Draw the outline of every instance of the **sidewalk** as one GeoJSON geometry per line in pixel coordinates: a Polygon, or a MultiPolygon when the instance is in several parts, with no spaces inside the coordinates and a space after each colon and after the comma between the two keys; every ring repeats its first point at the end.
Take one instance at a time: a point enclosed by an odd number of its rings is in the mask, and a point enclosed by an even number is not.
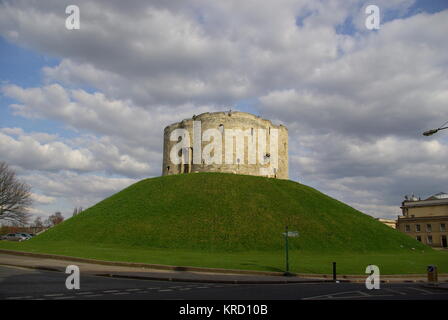
{"type": "Polygon", "coordinates": [[[34,257],[8,254],[0,253],[0,265],[22,267],[50,271],[65,272],[66,267],[71,264],[76,265],[80,268],[81,274],[87,275],[148,280],[185,282],[212,283],[247,284],[272,284],[295,283],[305,283],[324,282],[329,281],[324,279],[315,279],[295,277],[287,277],[264,275],[234,274],[228,274],[205,272],[165,270],[137,267],[116,266],[97,264],[68,260],[64,260],[34,257]]]}
{"type": "MultiPolygon", "coordinates": [[[[182,267],[120,262],[101,261],[90,259],[78,258],[44,254],[28,253],[6,250],[0,250],[0,265],[22,267],[50,271],[65,272],[66,267],[71,264],[76,265],[80,268],[81,273],[87,275],[148,280],[185,282],[214,283],[245,284],[271,284],[332,282],[332,275],[307,274],[301,274],[285,277],[282,273],[245,270],[230,270],[192,267],[182,267]]],[[[426,282],[426,275],[381,275],[382,282],[426,282]]],[[[362,275],[338,275],[337,280],[341,282],[365,282],[366,276],[362,275]]],[[[439,286],[448,288],[448,275],[439,275],[439,281],[443,282],[439,286]]]]}

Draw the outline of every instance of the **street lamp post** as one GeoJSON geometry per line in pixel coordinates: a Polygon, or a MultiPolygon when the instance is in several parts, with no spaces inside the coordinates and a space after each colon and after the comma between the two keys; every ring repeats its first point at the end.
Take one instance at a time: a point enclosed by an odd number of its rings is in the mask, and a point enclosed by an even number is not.
{"type": "Polygon", "coordinates": [[[448,129],[448,126],[443,127],[448,123],[448,121],[443,124],[443,125],[438,128],[429,130],[424,132],[423,133],[424,136],[430,136],[436,133],[441,130],[448,129]]]}

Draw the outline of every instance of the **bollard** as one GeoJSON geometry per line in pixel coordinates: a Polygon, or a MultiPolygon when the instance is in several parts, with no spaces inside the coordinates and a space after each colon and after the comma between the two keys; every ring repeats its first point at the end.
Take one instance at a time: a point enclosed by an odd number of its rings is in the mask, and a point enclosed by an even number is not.
{"type": "Polygon", "coordinates": [[[333,281],[335,282],[337,281],[336,274],[336,262],[334,262],[332,263],[333,267],[333,281]]]}
{"type": "Polygon", "coordinates": [[[438,283],[438,279],[437,266],[433,265],[429,265],[427,268],[427,277],[428,283],[435,285],[439,284],[438,283]]]}

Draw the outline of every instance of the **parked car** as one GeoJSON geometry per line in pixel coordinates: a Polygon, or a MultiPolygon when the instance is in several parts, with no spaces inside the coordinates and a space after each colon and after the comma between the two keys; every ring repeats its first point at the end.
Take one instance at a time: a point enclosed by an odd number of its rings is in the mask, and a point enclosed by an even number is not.
{"type": "Polygon", "coordinates": [[[28,240],[29,238],[23,234],[21,233],[11,233],[6,235],[6,240],[13,241],[21,241],[28,240]]]}

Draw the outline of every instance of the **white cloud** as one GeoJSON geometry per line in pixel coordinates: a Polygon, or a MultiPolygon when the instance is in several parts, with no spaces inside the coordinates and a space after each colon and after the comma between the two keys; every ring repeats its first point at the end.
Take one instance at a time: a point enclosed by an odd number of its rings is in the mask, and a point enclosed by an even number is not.
{"type": "Polygon", "coordinates": [[[42,144],[30,136],[23,135],[16,139],[10,136],[0,133],[0,154],[2,154],[2,158],[8,162],[25,168],[47,170],[56,170],[64,168],[83,171],[95,165],[91,152],[86,149],[73,149],[63,143],[58,141],[42,144]]]}
{"type": "Polygon", "coordinates": [[[138,181],[136,179],[108,177],[95,174],[79,174],[75,172],[67,171],[61,171],[56,173],[40,172],[32,172],[22,175],[22,179],[33,187],[33,190],[45,190],[45,196],[38,194],[33,194],[33,199],[41,203],[33,206],[30,212],[44,218],[57,211],[61,211],[66,218],[70,217],[75,207],[81,207],[85,209],[138,181]]]}
{"type": "Polygon", "coordinates": [[[194,113],[198,114],[213,109],[213,107],[192,105],[188,103],[171,108],[163,105],[155,106],[148,110],[135,105],[129,101],[110,99],[100,92],[90,93],[80,89],[67,90],[58,84],[52,84],[39,88],[23,88],[16,85],[7,85],[2,88],[3,94],[18,101],[22,104],[11,104],[12,108],[17,115],[33,118],[38,117],[59,120],[73,129],[84,130],[100,135],[104,135],[115,138],[122,138],[136,146],[140,145],[147,146],[161,145],[160,138],[164,126],[174,122],[173,113],[178,117],[190,117],[194,113]]]}
{"type": "MultiPolygon", "coordinates": [[[[447,141],[424,138],[420,133],[448,119],[448,43],[446,37],[448,10],[434,14],[420,14],[406,17],[413,0],[376,1],[384,18],[393,12],[398,19],[383,22],[379,31],[371,32],[364,28],[366,1],[235,1],[134,1],[130,4],[119,1],[76,1],[81,9],[81,30],[70,32],[64,29],[65,3],[55,0],[43,0],[33,8],[28,1],[3,1],[0,5],[0,34],[13,42],[61,59],[57,65],[43,68],[45,86],[27,89],[14,84],[3,86],[2,93],[16,102],[10,106],[17,116],[48,119],[61,123],[78,136],[68,139],[42,132],[26,132],[20,128],[3,128],[0,132],[2,156],[19,168],[20,172],[42,188],[42,194],[68,200],[78,187],[82,190],[89,179],[97,182],[97,190],[102,190],[102,174],[131,179],[160,174],[163,126],[202,112],[229,108],[245,99],[258,102],[252,108],[263,116],[287,124],[290,133],[291,177],[310,184],[374,215],[392,215],[403,194],[414,191],[427,194],[444,190],[447,180],[447,141]],[[348,23],[355,26],[351,33],[341,34],[341,26],[348,23]],[[77,186],[68,187],[60,182],[72,179],[77,186]]],[[[111,191],[95,192],[97,199],[111,191]]],[[[112,190],[126,184],[120,179],[112,190]]]]}
{"type": "Polygon", "coordinates": [[[97,199],[98,200],[110,195],[138,181],[134,179],[124,178],[115,178],[91,174],[88,175],[75,173],[70,171],[62,171],[57,173],[31,173],[22,177],[37,189],[46,190],[46,195],[53,197],[72,197],[78,199],[86,199],[86,201],[93,199],[97,199]]]}
{"type": "Polygon", "coordinates": [[[51,197],[40,194],[33,193],[32,192],[31,197],[32,200],[41,204],[50,204],[55,202],[57,200],[53,197],[51,197]]]}
{"type": "MultiPolygon", "coordinates": [[[[153,168],[150,163],[155,155],[150,152],[134,152],[139,159],[123,152],[112,142],[107,138],[99,139],[89,135],[74,139],[65,139],[65,141],[59,141],[41,142],[35,137],[39,134],[30,134],[22,133],[16,138],[0,132],[0,152],[2,155],[2,160],[20,167],[27,170],[57,171],[64,170],[72,170],[80,172],[92,172],[103,171],[112,174],[119,174],[131,177],[143,177],[151,175],[151,171],[153,168]]],[[[11,131],[6,128],[4,132],[11,131]]]]}

